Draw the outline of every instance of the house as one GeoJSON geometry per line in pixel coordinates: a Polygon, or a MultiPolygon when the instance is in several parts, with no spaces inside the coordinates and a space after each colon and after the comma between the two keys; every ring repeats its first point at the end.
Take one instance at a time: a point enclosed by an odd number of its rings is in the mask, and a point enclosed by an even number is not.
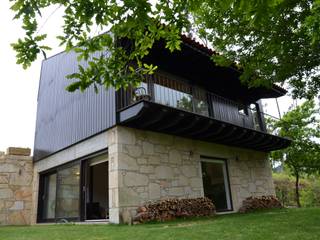
{"type": "Polygon", "coordinates": [[[137,207],[148,201],[174,197],[187,198],[206,196],[214,200],[217,211],[224,212],[237,211],[245,198],[250,196],[273,195],[274,189],[268,157],[268,152],[286,147],[290,144],[290,140],[273,135],[267,132],[262,106],[260,100],[264,98],[276,98],[286,94],[285,90],[275,85],[270,88],[247,88],[240,83],[238,70],[234,68],[216,66],[210,59],[212,51],[188,37],[183,37],[182,51],[171,53],[164,48],[164,42],[158,41],[145,61],[158,65],[160,69],[152,76],[147,76],[140,87],[116,90],[112,87],[106,90],[101,87],[98,95],[91,88],[83,93],[78,92],[70,93],[64,89],[71,82],[65,79],[67,75],[77,71],[76,53],[60,53],[43,61],[40,81],[34,151],[34,210],[33,222],[72,221],[96,221],[106,219],[113,223],[120,223],[124,213],[134,214],[137,207]]]}

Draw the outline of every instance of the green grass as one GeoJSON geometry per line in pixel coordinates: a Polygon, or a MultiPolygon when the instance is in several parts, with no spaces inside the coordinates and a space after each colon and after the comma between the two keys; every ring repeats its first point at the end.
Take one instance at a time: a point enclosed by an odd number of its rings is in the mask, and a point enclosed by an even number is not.
{"type": "Polygon", "coordinates": [[[213,239],[222,240],[226,239],[235,240],[266,240],[270,239],[309,240],[313,240],[320,239],[320,208],[311,208],[307,209],[285,209],[252,213],[248,214],[232,214],[213,217],[215,218],[203,218],[188,220],[180,220],[167,223],[157,223],[131,226],[121,225],[74,225],[70,224],[66,225],[40,225],[28,227],[0,227],[0,240],[78,240],[82,239],[99,240],[113,240],[136,239],[143,240],[147,239],[156,240],[164,240],[177,239],[181,240],[202,239],[209,240],[213,239]]]}

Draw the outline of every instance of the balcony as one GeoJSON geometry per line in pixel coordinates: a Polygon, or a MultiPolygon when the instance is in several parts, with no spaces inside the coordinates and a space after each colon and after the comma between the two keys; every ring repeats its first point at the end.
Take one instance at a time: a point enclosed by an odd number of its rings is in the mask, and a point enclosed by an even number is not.
{"type": "Polygon", "coordinates": [[[290,144],[290,140],[267,133],[265,122],[266,117],[271,118],[260,111],[260,105],[255,103],[248,106],[222,97],[207,91],[201,87],[195,86],[179,78],[165,74],[156,74],[156,75],[146,78],[139,87],[125,90],[120,90],[117,95],[117,102],[118,124],[136,128],[160,132],[206,141],[235,146],[248,148],[266,152],[286,147],[290,144]]]}

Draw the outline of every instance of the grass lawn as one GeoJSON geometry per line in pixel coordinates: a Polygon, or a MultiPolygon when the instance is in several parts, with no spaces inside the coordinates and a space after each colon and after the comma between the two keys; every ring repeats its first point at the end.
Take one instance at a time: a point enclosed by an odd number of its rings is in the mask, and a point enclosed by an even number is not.
{"type": "Polygon", "coordinates": [[[313,240],[320,239],[320,208],[312,208],[308,209],[286,209],[252,213],[248,214],[232,214],[213,217],[215,218],[203,218],[188,220],[180,220],[167,223],[157,223],[131,226],[121,225],[74,225],[70,224],[64,225],[41,225],[29,227],[0,227],[0,240],[69,240],[88,239],[92,240],[125,239],[136,239],[143,240],[147,239],[156,240],[164,240],[177,239],[182,240],[201,239],[212,240],[210,239],[251,240],[285,239],[294,240],[313,240]]]}

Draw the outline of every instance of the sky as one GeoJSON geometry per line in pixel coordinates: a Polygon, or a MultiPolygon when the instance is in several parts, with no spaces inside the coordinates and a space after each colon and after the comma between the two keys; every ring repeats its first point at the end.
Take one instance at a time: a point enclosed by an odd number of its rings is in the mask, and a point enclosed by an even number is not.
{"type": "MultiPolygon", "coordinates": [[[[4,151],[8,147],[28,147],[33,149],[36,117],[37,94],[40,77],[41,64],[43,57],[39,55],[39,58],[33,63],[31,67],[26,70],[16,63],[15,53],[11,47],[10,44],[23,37],[24,33],[21,29],[21,23],[17,20],[13,20],[14,14],[10,9],[11,3],[7,0],[1,2],[0,11],[0,18],[1,22],[0,29],[1,34],[0,41],[0,67],[1,71],[0,84],[0,151],[4,151]]],[[[48,38],[44,43],[54,48],[46,56],[50,56],[62,51],[63,49],[58,46],[58,42],[54,36],[61,34],[62,18],[62,10],[54,6],[49,8],[42,14],[43,18],[39,20],[39,33],[48,33],[48,38]]],[[[266,107],[265,111],[270,114],[278,117],[278,113],[275,100],[262,101],[266,107]]],[[[282,97],[278,99],[281,112],[285,112],[292,103],[291,97],[282,97]]]]}

